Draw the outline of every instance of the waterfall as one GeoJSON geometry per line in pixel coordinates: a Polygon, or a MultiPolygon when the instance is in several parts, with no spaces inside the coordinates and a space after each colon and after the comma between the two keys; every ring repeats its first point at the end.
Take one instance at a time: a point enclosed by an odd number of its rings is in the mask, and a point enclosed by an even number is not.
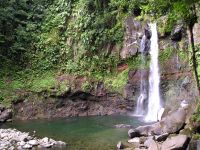
{"type": "Polygon", "coordinates": [[[148,111],[145,117],[145,121],[157,121],[158,119],[158,112],[159,112],[161,108],[160,93],[159,87],[160,81],[159,71],[158,60],[158,50],[159,52],[158,45],[158,39],[157,28],[156,23],[152,23],[151,25],[150,23],[150,28],[152,33],[150,50],[150,54],[151,58],[150,67],[149,86],[149,90],[148,103],[148,111]]]}
{"type": "MultiPolygon", "coordinates": [[[[134,114],[137,116],[141,116],[144,115],[145,111],[144,104],[144,100],[145,100],[147,96],[146,89],[146,83],[144,77],[144,73],[145,72],[141,71],[140,76],[140,95],[137,100],[136,110],[134,114]]],[[[144,68],[146,61],[145,62],[145,57],[144,52],[145,54],[145,47],[146,37],[147,36],[143,35],[140,46],[141,58],[141,63],[140,67],[141,69],[144,68]]]]}

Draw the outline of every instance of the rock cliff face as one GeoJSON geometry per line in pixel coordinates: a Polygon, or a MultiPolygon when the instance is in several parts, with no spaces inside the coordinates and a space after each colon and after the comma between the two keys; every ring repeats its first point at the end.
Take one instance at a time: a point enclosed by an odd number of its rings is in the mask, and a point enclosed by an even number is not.
{"type": "Polygon", "coordinates": [[[150,41],[151,33],[150,31],[147,23],[139,21],[135,19],[133,18],[135,17],[130,17],[126,19],[125,24],[126,31],[125,32],[125,36],[123,44],[123,47],[121,51],[121,58],[125,59],[130,57],[138,55],[138,54],[140,51],[140,46],[141,40],[144,34],[146,35],[145,45],[145,49],[144,51],[148,52],[148,51],[150,47],[150,41]]]}
{"type": "Polygon", "coordinates": [[[14,114],[15,118],[25,120],[29,119],[48,118],[61,118],[65,117],[82,116],[93,116],[106,115],[123,114],[129,111],[133,108],[133,102],[131,101],[124,101],[122,97],[121,97],[116,94],[108,94],[105,96],[98,97],[81,91],[76,91],[78,92],[69,92],[67,95],[63,96],[53,96],[53,95],[45,98],[38,93],[36,94],[32,94],[34,93],[27,94],[26,100],[13,105],[14,109],[14,114]]]}
{"type": "MultiPolygon", "coordinates": [[[[57,80],[69,80],[70,82],[74,82],[72,86],[73,90],[68,90],[64,93],[60,93],[59,95],[55,95],[56,90],[54,91],[32,94],[28,93],[28,98],[23,98],[22,102],[14,104],[15,116],[22,119],[35,118],[44,118],[57,117],[76,116],[99,115],[108,115],[116,113],[134,112],[134,106],[140,93],[140,81],[141,73],[143,73],[145,79],[148,87],[149,68],[148,64],[149,60],[148,52],[150,48],[150,44],[151,32],[148,26],[147,22],[136,20],[133,16],[126,19],[125,24],[125,34],[123,46],[120,52],[121,59],[134,61],[137,60],[140,65],[141,61],[137,58],[141,56],[140,47],[141,40],[144,34],[146,35],[145,44],[145,50],[147,62],[147,66],[143,68],[136,66],[129,66],[125,61],[118,66],[118,72],[122,72],[124,70],[129,69],[128,75],[128,79],[126,84],[121,92],[114,92],[107,88],[102,81],[98,82],[95,87],[88,92],[81,92],[81,86],[85,79],[84,77],[74,79],[63,76],[59,76],[57,80]],[[41,98],[41,102],[36,100],[41,98]],[[29,99],[27,102],[23,101],[29,99]]],[[[170,33],[159,33],[159,61],[161,81],[160,87],[161,89],[161,97],[166,109],[165,115],[166,113],[178,109],[183,100],[192,105],[187,114],[189,115],[194,109],[198,93],[189,60],[189,54],[187,50],[189,46],[189,42],[186,28],[181,23],[176,25],[170,33]]],[[[164,24],[158,23],[158,29],[164,24]]],[[[195,32],[195,36],[198,37],[199,32],[195,32]]],[[[194,29],[194,30],[198,29],[198,24],[194,29]]],[[[196,42],[198,41],[197,37],[196,42]]]]}
{"type": "MultiPolygon", "coordinates": [[[[180,23],[175,26],[171,33],[159,33],[159,50],[160,48],[159,61],[161,81],[160,87],[161,89],[161,95],[164,105],[165,103],[166,108],[170,110],[174,110],[178,108],[183,100],[184,100],[191,104],[192,109],[194,108],[196,99],[197,99],[198,93],[192,71],[192,69],[189,63],[189,54],[187,50],[189,46],[189,41],[187,33],[187,29],[180,23]]],[[[132,56],[137,57],[140,55],[139,50],[139,46],[141,37],[147,32],[144,31],[149,31],[147,24],[141,22],[135,21],[131,17],[126,20],[126,34],[124,47],[121,54],[123,58],[132,56]],[[131,43],[131,42],[138,47],[128,47],[131,43]],[[138,37],[137,41],[135,37],[138,37]],[[130,54],[128,55],[122,55],[124,54],[130,54]],[[133,37],[133,41],[131,37],[133,37]],[[132,53],[128,52],[132,51],[132,53]]],[[[139,95],[140,77],[142,72],[148,84],[149,69],[136,69],[131,69],[129,72],[128,80],[127,84],[124,89],[125,94],[127,99],[132,99],[136,101],[139,95]]],[[[162,23],[158,24],[158,30],[162,25],[162,23]]],[[[147,50],[149,47],[147,43],[147,50]]],[[[198,32],[195,33],[198,34],[198,32]]],[[[149,43],[149,41],[146,42],[149,43]]]]}

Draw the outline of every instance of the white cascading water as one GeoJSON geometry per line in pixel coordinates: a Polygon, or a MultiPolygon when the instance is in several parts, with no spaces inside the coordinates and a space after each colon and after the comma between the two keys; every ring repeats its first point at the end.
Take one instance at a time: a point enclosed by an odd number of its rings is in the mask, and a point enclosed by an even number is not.
{"type": "Polygon", "coordinates": [[[158,39],[157,28],[156,23],[152,23],[151,25],[150,23],[150,28],[152,33],[151,42],[150,53],[151,57],[150,68],[149,85],[149,89],[148,106],[148,111],[145,117],[145,121],[157,121],[158,119],[158,114],[161,108],[160,92],[159,88],[160,80],[159,70],[158,61],[158,55],[159,51],[158,46],[158,39]]]}
{"type": "MultiPolygon", "coordinates": [[[[144,104],[144,100],[145,100],[147,96],[146,89],[146,85],[144,77],[144,73],[145,72],[141,71],[140,82],[140,95],[137,100],[136,110],[134,114],[134,115],[139,116],[143,116],[145,112],[144,104]]],[[[143,35],[140,46],[141,58],[141,63],[140,67],[141,69],[144,68],[145,64],[145,62],[146,62],[144,57],[145,43],[146,37],[147,36],[143,35]]]]}

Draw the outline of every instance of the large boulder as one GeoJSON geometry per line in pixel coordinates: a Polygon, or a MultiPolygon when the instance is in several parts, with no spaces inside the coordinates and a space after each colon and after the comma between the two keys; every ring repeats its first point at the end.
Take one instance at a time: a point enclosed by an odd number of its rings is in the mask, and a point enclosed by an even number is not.
{"type": "Polygon", "coordinates": [[[12,118],[12,110],[11,109],[8,109],[4,110],[2,113],[1,111],[0,118],[0,122],[4,122],[7,121],[7,120],[12,118]]]}
{"type": "Polygon", "coordinates": [[[169,138],[165,141],[163,142],[161,146],[161,150],[178,150],[176,149],[186,150],[187,147],[189,142],[189,138],[185,135],[180,135],[173,137],[169,138]]]}
{"type": "Polygon", "coordinates": [[[179,108],[179,109],[171,113],[160,121],[151,125],[141,126],[138,127],[134,129],[130,129],[128,132],[129,137],[131,138],[143,136],[155,135],[159,135],[175,133],[179,131],[184,127],[186,119],[186,112],[184,108],[179,108]]]}
{"type": "Polygon", "coordinates": [[[130,129],[128,132],[129,137],[132,138],[136,137],[145,136],[151,135],[151,132],[154,126],[152,125],[147,125],[145,126],[140,126],[135,129],[130,129]]]}
{"type": "Polygon", "coordinates": [[[185,124],[186,118],[186,112],[184,108],[179,108],[179,109],[175,111],[170,113],[169,115],[164,118],[159,122],[153,125],[155,127],[152,130],[152,134],[156,135],[160,135],[166,133],[170,133],[168,134],[175,133],[181,130],[185,124]]]}
{"type": "Polygon", "coordinates": [[[185,109],[181,108],[177,109],[179,110],[172,112],[169,116],[165,116],[167,117],[163,118],[162,122],[163,126],[163,132],[166,133],[174,133],[180,130],[185,124],[186,118],[186,114],[187,116],[185,109]]]}

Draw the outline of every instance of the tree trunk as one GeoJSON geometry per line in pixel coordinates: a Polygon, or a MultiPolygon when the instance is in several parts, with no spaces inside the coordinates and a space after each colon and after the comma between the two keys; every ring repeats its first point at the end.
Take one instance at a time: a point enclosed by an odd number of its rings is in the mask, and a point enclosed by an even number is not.
{"type": "Polygon", "coordinates": [[[189,28],[190,35],[190,39],[192,51],[192,63],[194,72],[197,85],[199,93],[200,95],[200,86],[198,85],[200,85],[198,76],[198,72],[197,67],[198,67],[197,63],[196,54],[194,41],[193,30],[193,26],[195,25],[190,25],[189,28]]]}

